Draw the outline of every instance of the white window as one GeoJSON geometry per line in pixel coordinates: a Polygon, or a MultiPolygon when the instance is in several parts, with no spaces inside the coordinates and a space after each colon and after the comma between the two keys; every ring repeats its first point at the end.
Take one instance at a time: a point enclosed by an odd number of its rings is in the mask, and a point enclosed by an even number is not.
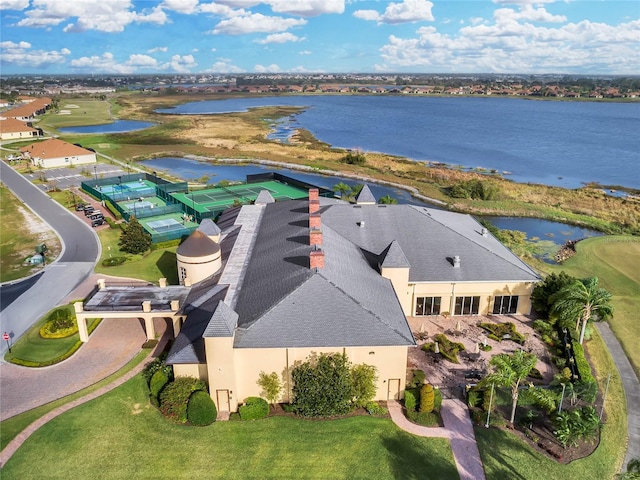
{"type": "Polygon", "coordinates": [[[480,296],[467,297],[456,297],[455,304],[454,315],[463,315],[478,314],[479,310],[480,296]]]}
{"type": "Polygon", "coordinates": [[[518,301],[518,296],[496,296],[494,300],[493,314],[513,314],[517,313],[518,301]]]}
{"type": "Polygon", "coordinates": [[[441,302],[441,297],[417,297],[416,300],[415,316],[438,315],[440,314],[441,302]]]}

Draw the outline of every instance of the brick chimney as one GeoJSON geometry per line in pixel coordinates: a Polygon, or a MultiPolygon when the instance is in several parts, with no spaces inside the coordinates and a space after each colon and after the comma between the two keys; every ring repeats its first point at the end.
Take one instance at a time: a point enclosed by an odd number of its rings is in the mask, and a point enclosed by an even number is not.
{"type": "Polygon", "coordinates": [[[321,227],[321,215],[318,213],[311,213],[309,216],[309,228],[312,229],[320,229],[321,227]]]}
{"type": "Polygon", "coordinates": [[[309,243],[311,246],[315,246],[320,247],[322,244],[322,231],[319,229],[315,228],[310,230],[309,237],[309,243]]]}
{"type": "Polygon", "coordinates": [[[310,253],[310,269],[320,269],[324,268],[324,251],[317,249],[319,250],[312,250],[310,253]]]}
{"type": "Polygon", "coordinates": [[[309,213],[312,214],[313,214],[319,211],[320,208],[318,200],[309,200],[309,213]]]}
{"type": "Polygon", "coordinates": [[[313,201],[318,201],[319,199],[319,189],[317,188],[310,188],[308,192],[308,198],[310,202],[313,201]]]}

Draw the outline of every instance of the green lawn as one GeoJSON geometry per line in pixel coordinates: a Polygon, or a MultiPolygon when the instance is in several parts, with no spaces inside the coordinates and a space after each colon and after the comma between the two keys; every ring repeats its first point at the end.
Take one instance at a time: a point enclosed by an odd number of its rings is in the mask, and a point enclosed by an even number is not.
{"type": "Polygon", "coordinates": [[[113,119],[110,113],[110,105],[108,101],[79,99],[60,99],[58,112],[51,110],[41,117],[38,126],[46,130],[55,129],[62,127],[86,125],[91,125],[111,123],[113,119]]]}
{"type": "MultiPolygon", "coordinates": [[[[510,432],[491,428],[475,427],[476,437],[486,474],[487,480],[501,480],[509,478],[516,478],[520,480],[537,480],[541,478],[541,471],[547,479],[577,480],[592,479],[611,479],[621,464],[626,450],[627,425],[626,406],[622,383],[613,361],[600,337],[596,334],[588,344],[588,351],[595,368],[595,375],[602,391],[606,382],[607,374],[612,373],[605,410],[606,415],[600,443],[594,453],[585,458],[563,465],[534,450],[510,432]]],[[[601,404],[597,404],[598,411],[601,404]]]]}
{"type": "Polygon", "coordinates": [[[177,247],[156,250],[152,251],[145,256],[128,254],[120,251],[118,245],[121,229],[103,229],[98,233],[102,246],[102,255],[95,268],[95,272],[109,275],[133,278],[144,280],[158,284],[159,278],[166,278],[170,285],[178,285],[176,254],[177,247]],[[102,267],[102,261],[110,257],[117,257],[126,256],[130,260],[121,265],[110,267],[102,267]]]}
{"type": "Polygon", "coordinates": [[[447,440],[415,437],[400,430],[388,419],[357,417],[327,421],[310,421],[284,417],[275,417],[256,421],[215,423],[208,427],[187,427],[171,424],[149,405],[144,380],[139,376],[100,398],[76,408],[53,420],[28,439],[1,471],[3,478],[31,478],[36,471],[39,478],[98,478],[102,479],[215,478],[283,478],[450,479],[459,479],[447,440]]]}
{"type": "MultiPolygon", "coordinates": [[[[0,283],[19,279],[41,270],[40,266],[23,265],[24,259],[35,254],[35,246],[42,243],[40,233],[35,229],[24,228],[29,218],[34,216],[11,192],[8,188],[1,184],[0,186],[0,283]]],[[[58,239],[53,232],[48,232],[48,237],[52,240],[46,242],[49,250],[47,257],[51,259],[55,258],[61,249],[58,239]]]]}
{"type": "Polygon", "coordinates": [[[583,278],[597,275],[601,286],[611,292],[613,296],[614,316],[609,322],[614,333],[620,342],[635,370],[636,374],[640,377],[640,351],[637,347],[638,339],[638,313],[640,309],[640,244],[640,238],[628,236],[608,236],[585,239],[577,244],[577,254],[563,264],[556,266],[547,265],[543,267],[547,272],[559,272],[563,270],[574,277],[583,278]]]}

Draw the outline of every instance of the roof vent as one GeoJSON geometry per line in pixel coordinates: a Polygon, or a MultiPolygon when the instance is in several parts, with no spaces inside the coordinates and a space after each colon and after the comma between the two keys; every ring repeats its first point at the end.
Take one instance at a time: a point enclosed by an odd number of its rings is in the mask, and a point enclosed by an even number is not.
{"type": "Polygon", "coordinates": [[[482,228],[481,233],[481,234],[483,237],[487,237],[488,233],[488,230],[486,228],[482,228]]]}
{"type": "Polygon", "coordinates": [[[461,263],[460,257],[459,255],[455,255],[453,258],[453,264],[454,268],[460,268],[460,261],[461,263]]]}
{"type": "Polygon", "coordinates": [[[358,226],[362,228],[365,227],[365,222],[366,221],[362,220],[358,222],[357,221],[358,226]]]}

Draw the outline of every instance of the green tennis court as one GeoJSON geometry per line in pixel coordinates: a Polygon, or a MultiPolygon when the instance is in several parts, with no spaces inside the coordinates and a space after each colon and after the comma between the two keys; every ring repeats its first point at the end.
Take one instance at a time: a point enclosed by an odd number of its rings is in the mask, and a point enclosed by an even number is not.
{"type": "Polygon", "coordinates": [[[267,190],[275,200],[295,199],[306,198],[308,195],[308,191],[275,181],[269,181],[257,183],[237,185],[225,187],[218,187],[210,189],[194,191],[189,193],[177,193],[171,194],[175,199],[184,204],[191,207],[200,212],[218,210],[222,207],[231,206],[235,201],[245,204],[255,201],[261,191],[267,190]]]}

